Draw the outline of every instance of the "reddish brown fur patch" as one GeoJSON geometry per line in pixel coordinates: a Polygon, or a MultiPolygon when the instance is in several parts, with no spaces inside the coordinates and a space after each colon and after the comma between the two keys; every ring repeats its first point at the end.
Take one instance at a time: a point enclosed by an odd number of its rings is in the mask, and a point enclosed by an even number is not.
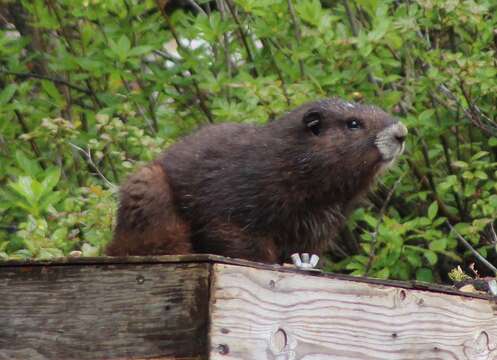
{"type": "Polygon", "coordinates": [[[163,168],[159,165],[154,163],[142,168],[128,179],[121,189],[121,198],[117,224],[113,240],[106,249],[106,254],[112,256],[141,255],[179,254],[192,253],[189,237],[189,225],[181,219],[176,212],[168,179],[163,168]]]}

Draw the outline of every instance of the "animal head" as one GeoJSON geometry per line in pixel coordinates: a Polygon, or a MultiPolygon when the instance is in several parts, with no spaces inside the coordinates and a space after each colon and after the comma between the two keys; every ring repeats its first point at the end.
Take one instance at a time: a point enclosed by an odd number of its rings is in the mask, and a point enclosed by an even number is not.
{"type": "Polygon", "coordinates": [[[407,128],[397,119],[375,106],[359,104],[335,98],[305,104],[282,117],[280,125],[285,132],[291,133],[293,141],[286,150],[291,153],[296,160],[295,166],[306,176],[319,179],[323,186],[327,186],[337,192],[356,193],[367,188],[378,173],[391,165],[404,151],[407,128]]]}

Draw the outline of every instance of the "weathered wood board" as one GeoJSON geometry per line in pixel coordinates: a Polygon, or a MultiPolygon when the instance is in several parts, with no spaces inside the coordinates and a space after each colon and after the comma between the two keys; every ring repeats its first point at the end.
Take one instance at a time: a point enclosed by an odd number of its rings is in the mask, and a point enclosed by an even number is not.
{"type": "Polygon", "coordinates": [[[222,359],[289,360],[298,359],[371,360],[444,359],[497,360],[497,309],[495,298],[485,295],[462,293],[449,287],[412,282],[385,281],[332,274],[308,273],[291,268],[207,255],[149,257],[59,259],[55,261],[0,262],[0,360],[116,359],[151,360],[222,359]]]}
{"type": "Polygon", "coordinates": [[[367,359],[372,360],[415,360],[456,359],[486,360],[497,359],[497,307],[493,301],[434,292],[407,289],[293,273],[288,273],[223,264],[214,264],[211,291],[210,358],[222,360],[233,359],[269,359],[288,360],[295,359],[316,360],[320,359],[347,360],[367,359]]]}
{"type": "Polygon", "coordinates": [[[107,264],[103,263],[44,266],[0,266],[0,360],[11,359],[35,360],[42,359],[136,359],[140,358],[171,359],[197,359],[206,353],[208,310],[208,294],[210,267],[208,263],[132,264],[107,264]]]}

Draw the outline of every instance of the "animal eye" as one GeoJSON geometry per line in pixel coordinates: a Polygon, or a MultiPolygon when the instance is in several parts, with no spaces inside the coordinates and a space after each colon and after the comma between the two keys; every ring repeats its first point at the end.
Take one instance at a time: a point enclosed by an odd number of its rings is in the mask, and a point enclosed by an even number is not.
{"type": "Polygon", "coordinates": [[[347,121],[347,128],[351,130],[356,130],[361,128],[362,126],[360,120],[353,118],[348,120],[347,121]]]}

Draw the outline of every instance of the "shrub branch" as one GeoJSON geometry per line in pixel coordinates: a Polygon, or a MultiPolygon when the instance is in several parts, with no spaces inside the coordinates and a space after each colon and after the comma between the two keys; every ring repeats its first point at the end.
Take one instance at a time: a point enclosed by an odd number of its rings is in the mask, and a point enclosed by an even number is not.
{"type": "Polygon", "coordinates": [[[496,275],[497,275],[497,268],[493,265],[486,259],[475,249],[473,247],[451,224],[451,223],[447,221],[447,224],[451,230],[451,231],[455,233],[457,237],[464,246],[479,260],[490,270],[496,275]]]}

